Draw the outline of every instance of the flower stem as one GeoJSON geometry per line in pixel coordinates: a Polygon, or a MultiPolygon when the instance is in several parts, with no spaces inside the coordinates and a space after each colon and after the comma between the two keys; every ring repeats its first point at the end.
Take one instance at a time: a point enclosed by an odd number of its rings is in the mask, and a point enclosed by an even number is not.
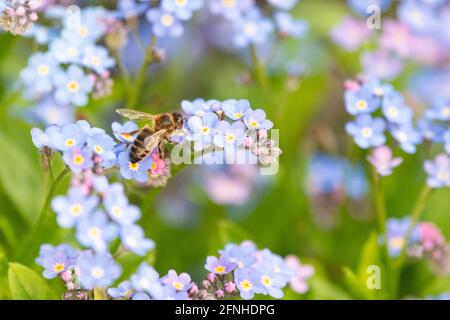
{"type": "Polygon", "coordinates": [[[268,89],[268,80],[266,74],[265,66],[263,62],[260,60],[258,56],[256,47],[252,44],[249,48],[250,50],[250,54],[253,65],[254,71],[254,76],[256,80],[263,90],[264,89],[267,93],[266,89],[268,89]]]}
{"type": "Polygon", "coordinates": [[[34,249],[36,238],[39,234],[44,224],[48,217],[49,208],[53,197],[57,187],[65,175],[71,171],[66,167],[54,180],[47,195],[43,206],[41,210],[39,215],[38,220],[29,235],[27,239],[19,252],[19,256],[23,258],[24,253],[31,251],[33,247],[34,249]]]}
{"type": "Polygon", "coordinates": [[[94,288],[93,290],[94,300],[108,300],[107,297],[106,290],[103,288],[94,288]]]}
{"type": "Polygon", "coordinates": [[[373,176],[375,196],[376,211],[379,227],[379,231],[383,236],[386,241],[386,217],[387,217],[385,205],[385,199],[380,177],[377,172],[375,168],[373,168],[373,176]]]}
{"type": "Polygon", "coordinates": [[[148,68],[153,61],[153,50],[156,43],[156,37],[153,36],[149,44],[144,53],[144,59],[142,63],[130,88],[129,96],[127,106],[129,108],[134,108],[138,100],[139,95],[146,77],[148,68]]]}

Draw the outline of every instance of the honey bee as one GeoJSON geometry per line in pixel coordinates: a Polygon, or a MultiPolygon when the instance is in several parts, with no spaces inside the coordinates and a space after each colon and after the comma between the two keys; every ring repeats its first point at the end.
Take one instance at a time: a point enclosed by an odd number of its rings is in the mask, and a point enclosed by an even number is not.
{"type": "Polygon", "coordinates": [[[136,163],[145,158],[157,147],[159,152],[162,153],[162,143],[165,141],[169,141],[169,136],[177,130],[182,130],[184,121],[182,114],[178,112],[171,112],[155,115],[131,109],[116,109],[117,114],[132,120],[150,120],[150,124],[147,124],[143,127],[133,132],[127,133],[133,135],[137,133],[137,136],[130,148],[130,159],[131,163],[136,163]]]}

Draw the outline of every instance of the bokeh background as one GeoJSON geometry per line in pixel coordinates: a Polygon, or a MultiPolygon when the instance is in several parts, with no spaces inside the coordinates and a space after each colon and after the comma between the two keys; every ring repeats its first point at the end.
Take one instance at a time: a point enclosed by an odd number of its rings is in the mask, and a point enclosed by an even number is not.
{"type": "MultiPolygon", "coordinates": [[[[376,46],[373,38],[361,47],[351,52],[343,49],[330,38],[330,31],[347,16],[358,17],[345,1],[329,0],[301,0],[292,13],[307,21],[310,29],[303,39],[272,42],[260,51],[265,60],[269,87],[263,88],[252,79],[252,65],[247,56],[217,45],[208,36],[206,21],[194,20],[183,37],[162,43],[167,56],[166,61],[150,69],[138,102],[138,108],[151,113],[179,109],[181,100],[246,98],[256,107],[262,107],[280,131],[280,146],[282,150],[279,172],[273,176],[261,176],[254,167],[214,167],[190,165],[175,173],[165,188],[141,189],[131,182],[125,182],[128,197],[144,212],[140,222],[148,236],[156,242],[156,248],[148,258],[163,275],[170,268],[188,272],[198,281],[204,276],[204,259],[228,243],[248,239],[281,255],[296,254],[303,262],[314,265],[315,274],[310,281],[310,290],[303,296],[287,290],[287,299],[326,299],[427,297],[450,290],[450,276],[433,273],[424,261],[407,265],[402,274],[399,294],[394,297],[378,292],[360,291],[353,281],[365,281],[365,267],[374,254],[367,240],[372,239],[376,228],[371,170],[364,151],[357,148],[343,129],[350,116],[345,112],[343,97],[344,82],[362,72],[361,55],[376,46]],[[359,280],[352,279],[344,270],[353,270],[359,280]]],[[[6,262],[20,262],[40,273],[41,269],[34,261],[41,243],[74,243],[72,230],[58,228],[54,215],[47,222],[32,246],[24,248],[24,239],[36,223],[48,187],[38,151],[31,142],[30,129],[35,126],[44,127],[43,120],[32,113],[37,102],[23,98],[18,75],[26,65],[28,57],[40,47],[32,39],[1,32],[0,40],[0,297],[7,298],[6,262]]],[[[401,217],[408,215],[427,176],[422,168],[427,152],[421,149],[414,155],[406,155],[404,162],[393,174],[383,179],[388,217],[401,217]]],[[[75,119],[86,119],[94,126],[109,129],[112,122],[119,120],[113,109],[127,106],[123,83],[115,79],[112,94],[75,110],[75,119]]],[[[434,191],[427,205],[423,218],[437,224],[445,236],[450,237],[450,195],[448,187],[434,191]]],[[[408,64],[402,73],[390,81],[398,90],[414,95],[411,76],[430,67],[417,64],[408,64]]],[[[131,38],[128,47],[130,59],[124,62],[132,74],[141,58],[131,38]]],[[[141,258],[124,257],[124,278],[132,273],[141,258]]],[[[69,183],[67,176],[56,194],[65,194],[69,183]]],[[[382,17],[396,18],[395,3],[382,17]]],[[[112,1],[89,1],[89,5],[98,4],[113,8],[112,1]]],[[[56,281],[49,281],[56,293],[64,288],[56,281]]],[[[437,70],[445,70],[449,64],[437,66],[437,70]]],[[[144,40],[147,31],[144,27],[140,32],[144,40]]],[[[63,165],[54,160],[56,168],[63,165]]]]}

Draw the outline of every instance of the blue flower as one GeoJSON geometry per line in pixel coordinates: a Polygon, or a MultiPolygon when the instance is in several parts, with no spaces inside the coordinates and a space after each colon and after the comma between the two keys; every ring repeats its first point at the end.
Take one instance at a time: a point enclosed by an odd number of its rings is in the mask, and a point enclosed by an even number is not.
{"type": "Polygon", "coordinates": [[[220,121],[216,129],[216,134],[213,140],[215,145],[221,148],[223,148],[228,152],[236,151],[237,147],[241,146],[244,139],[245,125],[241,121],[231,124],[226,121],[220,121]]]}
{"type": "Polygon", "coordinates": [[[52,41],[49,46],[49,51],[56,60],[56,61],[64,64],[68,64],[72,63],[76,64],[81,63],[82,54],[85,44],[72,38],[72,39],[66,37],[62,37],[52,41]]]}
{"type": "Polygon", "coordinates": [[[442,153],[438,155],[433,161],[426,161],[424,164],[424,168],[427,174],[428,174],[427,183],[430,187],[435,188],[450,187],[450,157],[446,154],[442,153]]]}
{"type": "Polygon", "coordinates": [[[38,148],[41,149],[45,147],[47,147],[53,149],[54,147],[51,137],[53,134],[58,133],[60,132],[60,128],[56,126],[49,126],[49,127],[45,129],[45,131],[40,130],[42,129],[36,128],[32,128],[31,132],[32,140],[33,144],[38,148]]]}
{"type": "Polygon", "coordinates": [[[92,168],[94,166],[94,162],[92,158],[93,154],[89,148],[82,148],[74,147],[69,150],[65,151],[63,155],[63,159],[72,172],[76,173],[80,173],[85,170],[92,168]]]}
{"type": "Polygon", "coordinates": [[[353,136],[357,145],[362,148],[366,149],[370,147],[374,147],[379,146],[385,143],[386,139],[384,135],[384,131],[386,126],[384,120],[380,118],[373,118],[369,115],[360,115],[353,121],[347,123],[345,128],[348,133],[353,136]]]}
{"type": "Polygon", "coordinates": [[[362,16],[366,16],[370,13],[367,12],[368,7],[373,5],[378,6],[381,10],[383,12],[388,9],[391,3],[391,0],[347,0],[347,2],[351,9],[356,13],[362,16]]]}
{"type": "Polygon", "coordinates": [[[46,279],[52,279],[63,272],[67,270],[71,266],[75,265],[79,252],[73,248],[69,245],[65,244],[61,244],[55,247],[45,244],[40,246],[40,252],[39,256],[35,261],[44,268],[43,275],[46,279]]]}
{"type": "Polygon", "coordinates": [[[223,109],[225,115],[231,119],[234,120],[239,120],[246,116],[247,112],[252,109],[250,109],[250,105],[249,101],[244,99],[239,100],[229,99],[231,100],[227,100],[223,101],[222,106],[222,111],[223,109]]]}
{"type": "Polygon", "coordinates": [[[309,27],[306,21],[299,19],[294,19],[289,13],[285,12],[276,12],[274,16],[276,23],[280,33],[284,36],[289,36],[297,38],[300,38],[304,36],[308,30],[309,27]]]}
{"type": "Polygon", "coordinates": [[[416,152],[416,145],[420,143],[422,140],[421,136],[418,130],[416,130],[410,123],[405,125],[397,126],[390,129],[392,135],[397,141],[400,145],[401,149],[408,153],[412,154],[416,152]]]}
{"type": "Polygon", "coordinates": [[[363,86],[364,90],[369,92],[376,96],[377,97],[381,98],[386,96],[389,95],[394,92],[393,86],[392,85],[387,83],[382,83],[380,80],[373,78],[366,81],[363,86]]]}
{"type": "Polygon", "coordinates": [[[426,110],[425,115],[428,119],[433,120],[435,120],[450,121],[450,100],[441,99],[437,99],[430,109],[426,110]]]}
{"type": "Polygon", "coordinates": [[[51,205],[53,210],[56,212],[58,224],[62,227],[67,228],[73,227],[81,218],[88,216],[94,211],[97,206],[99,201],[97,197],[91,195],[87,196],[78,188],[72,188],[69,189],[67,196],[58,196],[53,199],[51,205]]]}
{"type": "Polygon", "coordinates": [[[175,270],[169,270],[167,275],[161,278],[161,282],[165,285],[170,287],[176,291],[179,292],[187,292],[192,286],[192,284],[190,275],[186,273],[182,273],[178,275],[175,270]]]}
{"type": "Polygon", "coordinates": [[[248,129],[264,129],[268,130],[272,128],[274,126],[273,125],[272,121],[266,119],[266,114],[262,109],[259,109],[255,110],[249,110],[244,117],[244,122],[248,129]]]}
{"type": "Polygon", "coordinates": [[[238,47],[242,48],[252,44],[257,45],[262,44],[266,42],[273,31],[274,27],[272,21],[264,17],[258,9],[252,9],[254,10],[249,10],[235,21],[234,22],[233,26],[235,30],[233,37],[234,44],[238,47]]]}
{"type": "Polygon", "coordinates": [[[120,167],[120,172],[122,176],[126,179],[133,179],[139,182],[144,183],[148,181],[148,171],[152,165],[152,160],[149,156],[142,160],[136,163],[132,163],[129,157],[129,149],[119,154],[118,159],[118,164],[120,167]]]}
{"type": "Polygon", "coordinates": [[[269,295],[275,298],[280,299],[285,295],[281,289],[286,286],[288,280],[283,276],[279,273],[275,273],[272,266],[268,263],[264,263],[259,266],[255,267],[260,277],[260,282],[263,287],[263,294],[269,295]]]}
{"type": "Polygon", "coordinates": [[[121,225],[130,225],[137,221],[141,215],[140,210],[138,207],[129,204],[123,190],[123,185],[119,184],[112,184],[107,190],[103,202],[106,210],[111,219],[117,223],[121,225]]]}
{"type": "Polygon", "coordinates": [[[450,129],[449,129],[445,132],[444,137],[444,141],[445,149],[448,155],[449,154],[450,156],[450,129]]]}
{"type": "Polygon", "coordinates": [[[82,63],[84,66],[93,70],[99,74],[103,73],[115,65],[114,59],[110,57],[106,48],[99,46],[94,45],[90,45],[85,47],[83,52],[82,63]]]}
{"type": "Polygon", "coordinates": [[[149,22],[152,23],[152,29],[154,34],[159,37],[177,37],[182,35],[184,31],[181,23],[177,17],[172,13],[168,11],[161,9],[151,9],[147,11],[146,16],[149,22]]]}
{"type": "Polygon", "coordinates": [[[107,250],[110,241],[115,238],[118,234],[118,230],[117,226],[109,221],[105,213],[100,210],[98,210],[91,215],[86,217],[85,217],[78,222],[76,235],[77,239],[81,244],[94,249],[97,251],[102,252],[107,250]]]}
{"type": "Polygon", "coordinates": [[[143,291],[150,294],[152,297],[156,296],[161,295],[162,290],[162,286],[159,280],[159,276],[158,272],[156,272],[154,268],[150,266],[146,263],[141,263],[137,271],[130,279],[134,288],[139,291],[143,291]]]}
{"type": "Polygon", "coordinates": [[[162,0],[162,8],[169,12],[173,12],[179,19],[183,20],[187,20],[191,19],[193,12],[201,8],[203,4],[203,0],[162,0]]]}
{"type": "Polygon", "coordinates": [[[230,272],[234,269],[236,268],[237,264],[231,261],[226,254],[223,254],[218,258],[214,256],[208,256],[207,259],[205,266],[205,269],[213,273],[221,275],[226,274],[230,272]]]}
{"type": "Polygon", "coordinates": [[[87,138],[87,146],[93,151],[96,156],[100,158],[103,168],[109,168],[115,165],[116,160],[116,156],[114,152],[114,148],[115,144],[114,140],[108,135],[103,133],[97,133],[87,138]]]}
{"type": "Polygon", "coordinates": [[[348,113],[352,115],[364,114],[371,113],[377,109],[379,105],[379,99],[370,91],[364,88],[357,91],[349,91],[345,92],[345,106],[348,113]]]}
{"type": "Polygon", "coordinates": [[[90,251],[85,251],[77,258],[77,264],[80,269],[80,282],[83,288],[90,290],[94,288],[105,288],[112,284],[122,273],[121,267],[117,264],[109,253],[94,253],[90,251]]]}
{"type": "Polygon", "coordinates": [[[209,104],[203,99],[199,98],[192,101],[183,100],[181,103],[181,108],[182,106],[183,111],[190,115],[193,115],[201,117],[211,110],[209,104]]]}
{"type": "Polygon", "coordinates": [[[254,245],[240,244],[242,245],[231,244],[227,244],[224,250],[219,252],[227,257],[231,262],[236,264],[238,268],[244,268],[251,267],[257,260],[255,256],[256,248],[254,245]]]}
{"type": "Polygon", "coordinates": [[[84,74],[83,70],[79,67],[75,65],[70,65],[66,72],[60,72],[54,75],[54,83],[56,87],[55,98],[57,102],[64,104],[70,103],[76,106],[85,106],[88,102],[88,94],[93,90],[94,79],[90,76],[84,74]]]}
{"type": "Polygon", "coordinates": [[[50,134],[50,138],[54,148],[59,151],[65,151],[69,150],[74,147],[80,147],[84,146],[87,137],[85,133],[81,130],[80,126],[70,123],[61,127],[60,131],[52,130],[50,134]]]}
{"type": "Polygon", "coordinates": [[[53,88],[52,76],[60,71],[59,67],[54,58],[51,54],[47,53],[37,52],[30,56],[27,67],[21,71],[20,76],[25,85],[25,91],[27,96],[32,97],[36,97],[44,94],[50,92],[53,88]]]}
{"type": "Polygon", "coordinates": [[[240,296],[244,299],[252,299],[255,293],[264,293],[265,289],[261,282],[261,277],[257,271],[253,269],[247,268],[238,268],[234,273],[234,280],[240,292],[240,296]]]}
{"type": "Polygon", "coordinates": [[[269,249],[263,249],[262,252],[263,259],[262,260],[262,264],[268,266],[275,274],[280,275],[284,278],[286,282],[290,280],[294,275],[294,273],[292,269],[287,266],[283,258],[280,256],[271,252],[269,249]]]}
{"type": "Polygon", "coordinates": [[[209,0],[208,2],[210,11],[214,14],[220,15],[228,19],[235,19],[240,17],[244,12],[253,8],[254,6],[254,0],[209,0]]]}
{"type": "Polygon", "coordinates": [[[409,26],[414,32],[421,33],[431,33],[439,31],[440,23],[438,17],[431,5],[424,4],[419,1],[403,1],[397,8],[397,15],[399,20],[409,26]]]}
{"type": "Polygon", "coordinates": [[[74,112],[74,108],[68,105],[63,105],[55,102],[53,96],[49,95],[39,100],[35,106],[26,111],[25,115],[30,122],[36,122],[45,125],[56,125],[60,126],[64,125],[68,123],[74,122],[75,118],[74,112]]]}
{"type": "Polygon", "coordinates": [[[412,111],[409,107],[404,104],[403,97],[399,93],[395,92],[384,96],[382,100],[382,110],[384,115],[388,121],[398,124],[403,124],[410,123],[412,119],[413,115],[412,111]]]}
{"type": "Polygon", "coordinates": [[[120,236],[123,246],[128,250],[138,255],[142,256],[146,255],[148,251],[154,249],[155,245],[154,241],[150,239],[145,238],[144,232],[140,226],[136,225],[130,225],[126,226],[123,226],[120,231],[120,236]]]}
{"type": "Polygon", "coordinates": [[[430,141],[437,143],[442,143],[444,139],[444,134],[446,129],[445,126],[426,119],[422,119],[417,122],[417,130],[420,132],[422,139],[430,141]]]}
{"type": "Polygon", "coordinates": [[[207,112],[201,117],[197,116],[193,116],[188,119],[187,126],[190,131],[187,137],[188,140],[193,141],[197,141],[201,140],[205,144],[209,144],[212,142],[212,138],[215,132],[215,129],[218,123],[218,117],[215,113],[207,112]]]}
{"type": "Polygon", "coordinates": [[[93,43],[100,39],[104,35],[107,30],[107,25],[106,21],[109,21],[111,17],[110,13],[102,7],[87,7],[82,10],[79,22],[75,26],[72,19],[62,19],[64,24],[64,28],[62,31],[62,36],[75,41],[81,42],[86,44],[93,43]]]}
{"type": "Polygon", "coordinates": [[[119,284],[117,288],[109,288],[107,291],[108,295],[114,298],[119,299],[117,298],[129,299],[133,296],[134,292],[132,285],[130,281],[124,281],[119,284]]]}
{"type": "Polygon", "coordinates": [[[125,143],[129,143],[133,142],[137,134],[135,132],[132,136],[131,132],[134,132],[138,130],[138,127],[136,123],[132,121],[128,121],[121,125],[121,124],[117,122],[113,122],[111,126],[113,131],[114,136],[120,141],[125,143]]]}
{"type": "MultiPolygon", "coordinates": [[[[390,257],[398,257],[402,251],[405,245],[407,232],[410,226],[411,221],[410,217],[406,217],[401,219],[391,218],[387,221],[387,233],[388,249],[390,257]]],[[[418,243],[420,240],[420,231],[417,225],[414,227],[408,243],[408,246],[418,243]]]]}
{"type": "Polygon", "coordinates": [[[268,0],[269,4],[271,4],[273,7],[284,10],[290,10],[297,4],[298,0],[268,0]]]}

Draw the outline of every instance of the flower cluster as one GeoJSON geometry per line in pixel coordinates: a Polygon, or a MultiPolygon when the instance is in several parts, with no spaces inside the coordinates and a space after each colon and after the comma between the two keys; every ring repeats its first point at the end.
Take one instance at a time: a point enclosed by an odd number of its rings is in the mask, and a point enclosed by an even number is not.
{"type": "Polygon", "coordinates": [[[236,100],[232,99],[223,101],[197,99],[193,101],[183,101],[181,105],[183,110],[187,115],[185,140],[193,143],[193,148],[195,152],[211,149],[215,151],[205,155],[210,158],[222,159],[220,163],[259,163],[264,166],[276,163],[281,152],[274,140],[268,139],[268,131],[273,127],[273,123],[266,118],[266,113],[261,109],[252,110],[250,104],[246,99],[236,100]]]}
{"type": "MultiPolygon", "coordinates": [[[[449,118],[447,114],[449,109],[449,100],[437,98],[430,108],[425,111],[423,118],[415,122],[412,108],[408,106],[399,92],[395,91],[390,84],[383,83],[376,79],[365,79],[359,82],[352,81],[346,82],[345,106],[348,113],[355,117],[354,121],[348,122],[346,126],[347,133],[353,136],[356,144],[363,149],[374,148],[373,152],[368,158],[380,175],[388,175],[392,173],[392,169],[402,162],[402,158],[394,158],[391,149],[385,145],[388,141],[386,135],[387,131],[405,153],[416,154],[417,147],[424,142],[447,147],[449,134],[448,124],[449,118]]],[[[425,170],[428,174],[428,184],[435,188],[448,186],[450,181],[449,157],[445,154],[439,154],[434,162],[428,160],[425,164],[425,170]]]]}
{"type": "MultiPolygon", "coordinates": [[[[450,270],[450,255],[449,246],[444,236],[439,228],[434,224],[430,222],[419,222],[413,227],[406,249],[406,253],[408,257],[419,259],[422,258],[428,260],[435,271],[441,273],[448,273],[450,270]]],[[[398,257],[404,249],[407,233],[410,226],[411,220],[408,216],[401,219],[391,218],[387,221],[387,233],[388,249],[390,257],[398,257]]]]}
{"type": "Polygon", "coordinates": [[[24,33],[32,27],[34,22],[38,19],[37,11],[41,5],[41,0],[0,0],[0,27],[7,31],[8,31],[15,35],[24,33]]]}
{"type": "Polygon", "coordinates": [[[210,272],[207,277],[202,283],[205,290],[211,295],[217,298],[230,297],[238,294],[244,299],[252,299],[255,294],[269,295],[275,298],[282,298],[284,295],[282,289],[290,282],[292,289],[298,293],[304,293],[308,290],[307,279],[313,275],[314,269],[310,266],[301,264],[297,257],[291,256],[284,259],[280,256],[273,253],[268,249],[258,250],[252,242],[246,241],[238,245],[236,244],[227,244],[224,249],[219,251],[220,257],[209,256],[204,267],[210,272]]]}
{"type": "MultiPolygon", "coordinates": [[[[111,14],[103,8],[97,7],[91,7],[80,11],[77,16],[64,15],[63,11],[59,17],[64,28],[58,31],[42,26],[35,26],[31,31],[36,33],[34,29],[41,27],[46,31],[48,36],[44,44],[49,47],[47,51],[34,53],[29,58],[27,67],[23,69],[20,76],[24,87],[24,93],[26,97],[43,101],[50,101],[59,106],[79,107],[87,105],[91,93],[97,98],[109,94],[112,84],[110,69],[115,66],[115,61],[109,54],[108,49],[102,45],[98,44],[99,40],[106,35],[108,23],[111,18],[111,14]]],[[[45,123],[56,124],[63,124],[66,122],[54,123],[55,117],[46,119],[45,123]]]]}

